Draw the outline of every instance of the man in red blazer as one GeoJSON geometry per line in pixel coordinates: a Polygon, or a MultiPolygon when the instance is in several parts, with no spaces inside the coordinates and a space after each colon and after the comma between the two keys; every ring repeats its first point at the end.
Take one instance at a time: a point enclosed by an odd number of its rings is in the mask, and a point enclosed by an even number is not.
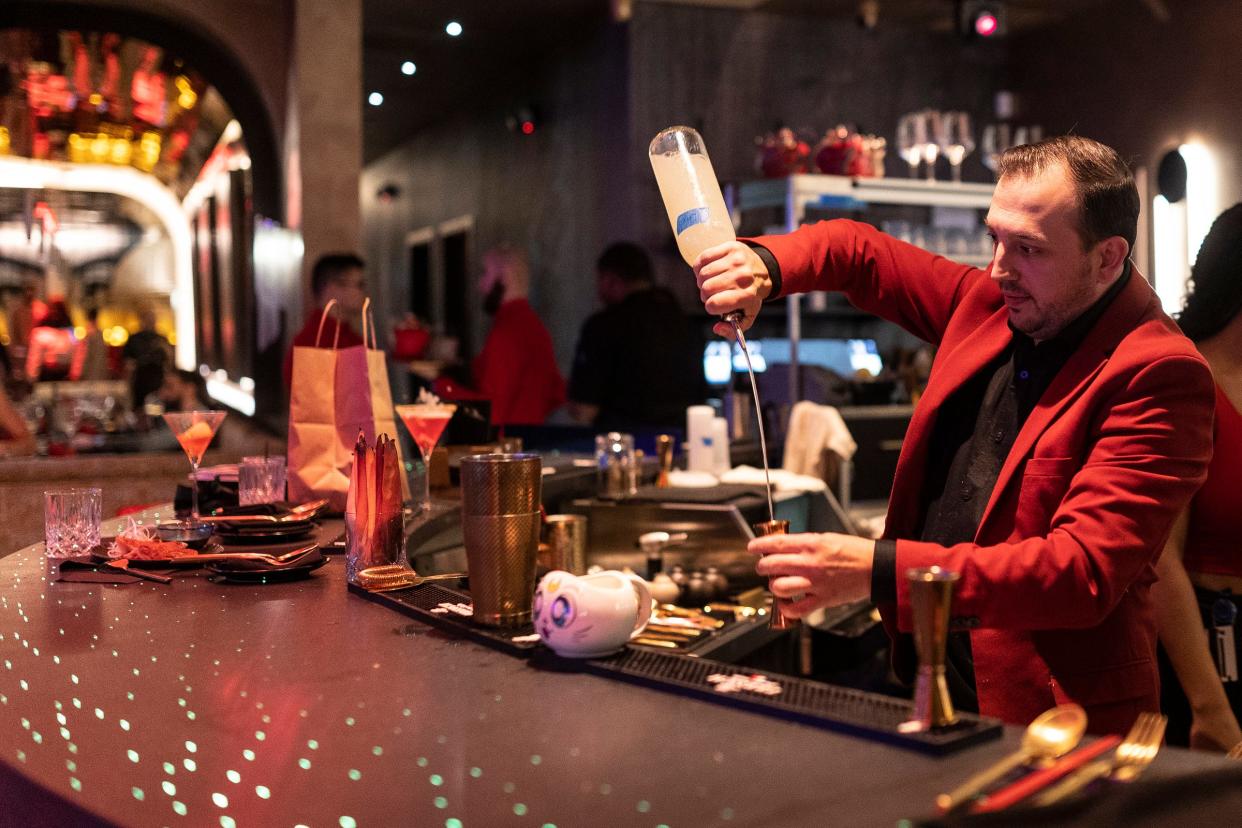
{"type": "Polygon", "coordinates": [[[822,607],[871,597],[892,634],[898,672],[911,666],[909,593],[904,574],[910,568],[938,565],[961,574],[952,609],[956,646],[950,645],[951,689],[965,707],[1021,724],[1058,703],[1077,702],[1087,709],[1091,732],[1123,732],[1141,711],[1159,709],[1154,620],[1149,593],[1155,562],[1176,515],[1203,481],[1210,456],[1214,390],[1208,366],[1161,308],[1150,286],[1127,261],[1137,228],[1138,198],[1131,173],[1113,150],[1086,138],[1063,137],[1009,150],[1001,159],[999,182],[986,221],[996,249],[987,271],[950,262],[851,221],[823,222],[791,233],[723,245],[704,251],[695,268],[706,309],[715,315],[741,309],[751,321],[764,301],[803,290],[841,290],[860,308],[895,322],[939,348],[927,387],[913,415],[898,463],[883,541],[831,533],[759,538],[750,544],[786,615],[800,616],[822,607]]]}

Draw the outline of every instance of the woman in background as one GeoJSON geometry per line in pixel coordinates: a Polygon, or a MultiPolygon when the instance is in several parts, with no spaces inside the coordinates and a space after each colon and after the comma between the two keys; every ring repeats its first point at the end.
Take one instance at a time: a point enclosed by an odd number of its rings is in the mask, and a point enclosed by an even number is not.
{"type": "Polygon", "coordinates": [[[1242,639],[1242,549],[1238,544],[1236,518],[1242,511],[1242,204],[1238,204],[1225,211],[1214,222],[1201,247],[1191,275],[1191,288],[1178,323],[1211,365],[1216,383],[1215,451],[1206,483],[1176,522],[1157,568],[1159,579],[1152,589],[1161,643],[1162,705],[1170,720],[1167,734],[1169,743],[1225,752],[1242,741],[1238,720],[1242,707],[1242,683],[1238,676],[1242,639]]]}

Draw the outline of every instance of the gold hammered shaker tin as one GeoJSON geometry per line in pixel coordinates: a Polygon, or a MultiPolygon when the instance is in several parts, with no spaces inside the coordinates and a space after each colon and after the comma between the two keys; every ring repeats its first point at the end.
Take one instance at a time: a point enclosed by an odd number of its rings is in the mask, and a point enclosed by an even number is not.
{"type": "Polygon", "coordinates": [[[462,502],[462,523],[475,621],[486,626],[515,627],[529,623],[535,586],[536,567],[541,525],[541,458],[531,453],[471,455],[463,458],[461,465],[462,502]]]}

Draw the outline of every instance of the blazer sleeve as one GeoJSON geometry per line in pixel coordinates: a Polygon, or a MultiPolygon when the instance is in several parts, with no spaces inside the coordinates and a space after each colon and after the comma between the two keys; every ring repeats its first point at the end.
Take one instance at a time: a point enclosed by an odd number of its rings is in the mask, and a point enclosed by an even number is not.
{"type": "Polygon", "coordinates": [[[782,295],[818,290],[843,291],[853,306],[893,322],[929,343],[939,344],[955,307],[969,287],[985,276],[982,270],[955,262],[900,241],[867,224],[848,220],[833,220],[806,225],[789,234],[757,237],[747,240],[768,249],[779,264],[782,295]]]}
{"type": "MultiPolygon", "coordinates": [[[[1093,439],[1081,469],[1065,468],[1062,474],[1072,475],[1063,498],[1052,506],[1052,519],[1040,534],[1009,543],[985,546],[966,543],[946,547],[918,541],[897,540],[897,572],[936,564],[961,574],[954,596],[953,616],[973,627],[1018,630],[1087,628],[1099,624],[1111,612],[1125,592],[1160,553],[1174,519],[1205,480],[1212,451],[1214,390],[1208,365],[1187,354],[1164,357],[1140,369],[1113,398],[1091,428],[1093,439]]],[[[1021,526],[1024,502],[1032,512],[1058,473],[1057,464],[1074,464],[1072,459],[1036,458],[1027,462],[1017,507],[1018,534],[1033,528],[1021,526]]],[[[908,583],[898,578],[896,623],[900,631],[912,630],[908,583]]]]}

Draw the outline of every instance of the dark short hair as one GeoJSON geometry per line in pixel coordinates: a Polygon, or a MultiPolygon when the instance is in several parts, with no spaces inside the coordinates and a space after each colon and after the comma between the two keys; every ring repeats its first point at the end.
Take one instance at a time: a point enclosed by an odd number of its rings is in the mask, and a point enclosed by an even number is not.
{"type": "Polygon", "coordinates": [[[312,269],[311,282],[313,294],[317,297],[321,296],[329,283],[342,277],[351,270],[365,268],[365,262],[357,254],[346,252],[324,254],[316,261],[312,269]]]}
{"type": "Polygon", "coordinates": [[[1008,176],[1028,177],[1058,164],[1064,165],[1074,183],[1080,210],[1079,233],[1086,248],[1112,236],[1123,237],[1132,251],[1136,239],[1139,210],[1139,198],[1133,174],[1114,149],[1096,141],[1077,135],[1062,135],[1031,144],[1009,148],[1000,157],[997,170],[999,179],[1008,176]]]}
{"type": "Polygon", "coordinates": [[[1184,306],[1177,320],[1184,333],[1193,341],[1199,342],[1220,332],[1242,309],[1242,203],[1232,206],[1215,219],[1199,250],[1191,272],[1189,290],[1184,306]]]}
{"type": "Polygon", "coordinates": [[[613,274],[627,284],[647,283],[653,281],[653,266],[650,258],[644,249],[635,243],[623,241],[611,244],[603,252],[597,261],[596,268],[598,272],[613,274]]]}

